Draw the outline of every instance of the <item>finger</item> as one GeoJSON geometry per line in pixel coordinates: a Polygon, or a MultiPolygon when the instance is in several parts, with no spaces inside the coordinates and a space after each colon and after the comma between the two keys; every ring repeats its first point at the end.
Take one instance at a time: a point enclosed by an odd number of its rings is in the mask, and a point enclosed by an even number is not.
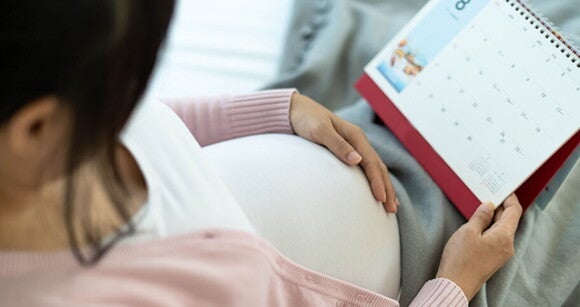
{"type": "Polygon", "coordinates": [[[495,224],[501,217],[502,213],[503,214],[504,209],[503,205],[500,205],[496,210],[495,212],[494,219],[493,223],[495,224]]]}
{"type": "Polygon", "coordinates": [[[396,195],[396,192],[392,184],[389,174],[387,166],[381,161],[381,170],[384,184],[383,188],[386,193],[387,200],[384,204],[391,210],[386,210],[389,212],[397,213],[399,204],[399,201],[396,195]]]}
{"type": "Polygon", "coordinates": [[[383,203],[388,212],[396,213],[397,209],[396,193],[389,176],[387,167],[386,166],[371,146],[364,139],[364,144],[354,144],[356,150],[362,153],[363,159],[360,164],[366,176],[370,183],[375,199],[383,203]]]}
{"type": "Polygon", "coordinates": [[[522,214],[522,208],[515,194],[511,194],[503,203],[504,210],[501,216],[495,224],[498,227],[505,229],[511,233],[515,233],[520,219],[522,214]]]}
{"type": "Polygon", "coordinates": [[[469,220],[468,225],[471,225],[471,227],[475,227],[480,233],[482,233],[487,229],[491,223],[494,217],[494,207],[492,203],[487,202],[483,204],[482,203],[469,220]]]}
{"type": "Polygon", "coordinates": [[[388,204],[387,194],[385,189],[385,185],[381,169],[378,163],[371,163],[363,159],[361,166],[370,184],[372,193],[376,200],[384,204],[388,212],[394,213],[395,211],[388,204]]]}
{"type": "Polygon", "coordinates": [[[349,165],[357,165],[362,161],[363,157],[348,143],[335,129],[332,125],[328,129],[324,129],[318,136],[319,143],[327,148],[335,155],[345,163],[349,165]]]}
{"type": "Polygon", "coordinates": [[[339,118],[335,122],[335,126],[337,130],[362,156],[362,160],[360,164],[370,183],[373,194],[377,200],[383,203],[387,212],[396,213],[398,207],[397,202],[396,193],[388,174],[388,169],[374,149],[368,141],[362,130],[358,127],[339,118]]]}
{"type": "MultiPolygon", "coordinates": [[[[317,135],[318,142],[326,147],[344,162],[349,165],[356,165],[364,161],[363,165],[361,165],[370,184],[373,196],[380,202],[385,203],[387,200],[385,185],[381,171],[380,165],[377,163],[371,164],[371,157],[366,153],[362,155],[339,133],[337,127],[333,124],[330,129],[325,129],[317,135]]],[[[343,132],[343,135],[358,135],[354,139],[366,141],[363,132],[357,133],[357,127],[353,125],[346,134],[343,127],[339,130],[343,132]]],[[[340,125],[340,120],[338,124],[340,125]]]]}

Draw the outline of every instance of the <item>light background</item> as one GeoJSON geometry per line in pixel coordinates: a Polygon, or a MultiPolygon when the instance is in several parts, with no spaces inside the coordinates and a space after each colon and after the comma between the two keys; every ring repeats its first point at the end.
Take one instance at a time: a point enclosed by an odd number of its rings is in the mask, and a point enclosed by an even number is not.
{"type": "Polygon", "coordinates": [[[183,0],[177,2],[173,23],[170,30],[164,51],[150,85],[149,94],[156,97],[200,96],[247,92],[258,88],[275,75],[290,17],[293,0],[253,0],[243,1],[221,0],[202,1],[194,0],[183,0]]]}
{"type": "MultiPolygon", "coordinates": [[[[294,0],[249,0],[245,1],[225,0],[178,0],[173,22],[164,51],[158,64],[148,91],[148,96],[155,97],[204,96],[232,93],[245,93],[259,88],[276,75],[278,61],[281,55],[294,0]]],[[[532,0],[531,3],[558,25],[571,40],[580,43],[580,0],[532,0]]],[[[393,10],[402,13],[392,17],[401,27],[426,0],[385,0],[392,4],[393,10]]]]}

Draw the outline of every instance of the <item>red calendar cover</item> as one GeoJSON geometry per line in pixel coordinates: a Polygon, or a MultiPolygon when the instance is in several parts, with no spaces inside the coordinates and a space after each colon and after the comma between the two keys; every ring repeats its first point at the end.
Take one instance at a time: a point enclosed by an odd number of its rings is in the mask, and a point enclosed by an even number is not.
{"type": "Polygon", "coordinates": [[[515,192],[525,210],[531,204],[580,143],[580,59],[577,49],[562,37],[550,24],[523,1],[511,0],[494,0],[474,2],[451,0],[431,0],[413,19],[365,68],[365,72],[355,86],[386,125],[423,167],[462,214],[468,219],[483,201],[492,201],[497,207],[510,193],[515,192]]]}

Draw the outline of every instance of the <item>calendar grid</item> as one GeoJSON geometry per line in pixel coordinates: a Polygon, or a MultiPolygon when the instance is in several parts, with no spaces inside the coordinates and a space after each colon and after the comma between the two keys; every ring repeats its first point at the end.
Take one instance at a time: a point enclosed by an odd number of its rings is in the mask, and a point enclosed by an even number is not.
{"type": "Polygon", "coordinates": [[[380,53],[364,69],[427,142],[480,200],[488,200],[498,204],[521,184],[564,143],[579,130],[580,116],[580,70],[576,69],[568,51],[577,56],[575,48],[564,40],[548,22],[539,23],[535,19],[541,20],[538,14],[520,0],[494,0],[482,1],[458,8],[454,0],[434,1],[380,53]],[[431,31],[436,23],[441,29],[435,39],[431,31]]]}

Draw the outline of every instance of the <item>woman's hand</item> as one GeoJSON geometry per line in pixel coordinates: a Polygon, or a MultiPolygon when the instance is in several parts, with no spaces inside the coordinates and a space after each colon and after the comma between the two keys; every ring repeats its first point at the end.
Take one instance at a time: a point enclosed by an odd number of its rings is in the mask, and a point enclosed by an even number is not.
{"type": "Polygon", "coordinates": [[[511,194],[494,215],[493,204],[488,203],[482,204],[467,223],[457,230],[452,236],[445,247],[440,264],[437,277],[446,278],[453,281],[462,289],[468,300],[472,299],[486,281],[510,259],[515,254],[514,245],[514,237],[522,212],[522,208],[516,196],[511,194]]]}
{"type": "Polygon", "coordinates": [[[378,155],[368,142],[362,129],[347,121],[342,119],[311,99],[303,95],[296,93],[292,96],[290,112],[290,121],[294,131],[298,135],[308,140],[326,147],[345,163],[352,166],[360,165],[363,169],[370,184],[375,199],[382,203],[388,212],[396,213],[399,202],[389,177],[387,168],[378,155]]]}

